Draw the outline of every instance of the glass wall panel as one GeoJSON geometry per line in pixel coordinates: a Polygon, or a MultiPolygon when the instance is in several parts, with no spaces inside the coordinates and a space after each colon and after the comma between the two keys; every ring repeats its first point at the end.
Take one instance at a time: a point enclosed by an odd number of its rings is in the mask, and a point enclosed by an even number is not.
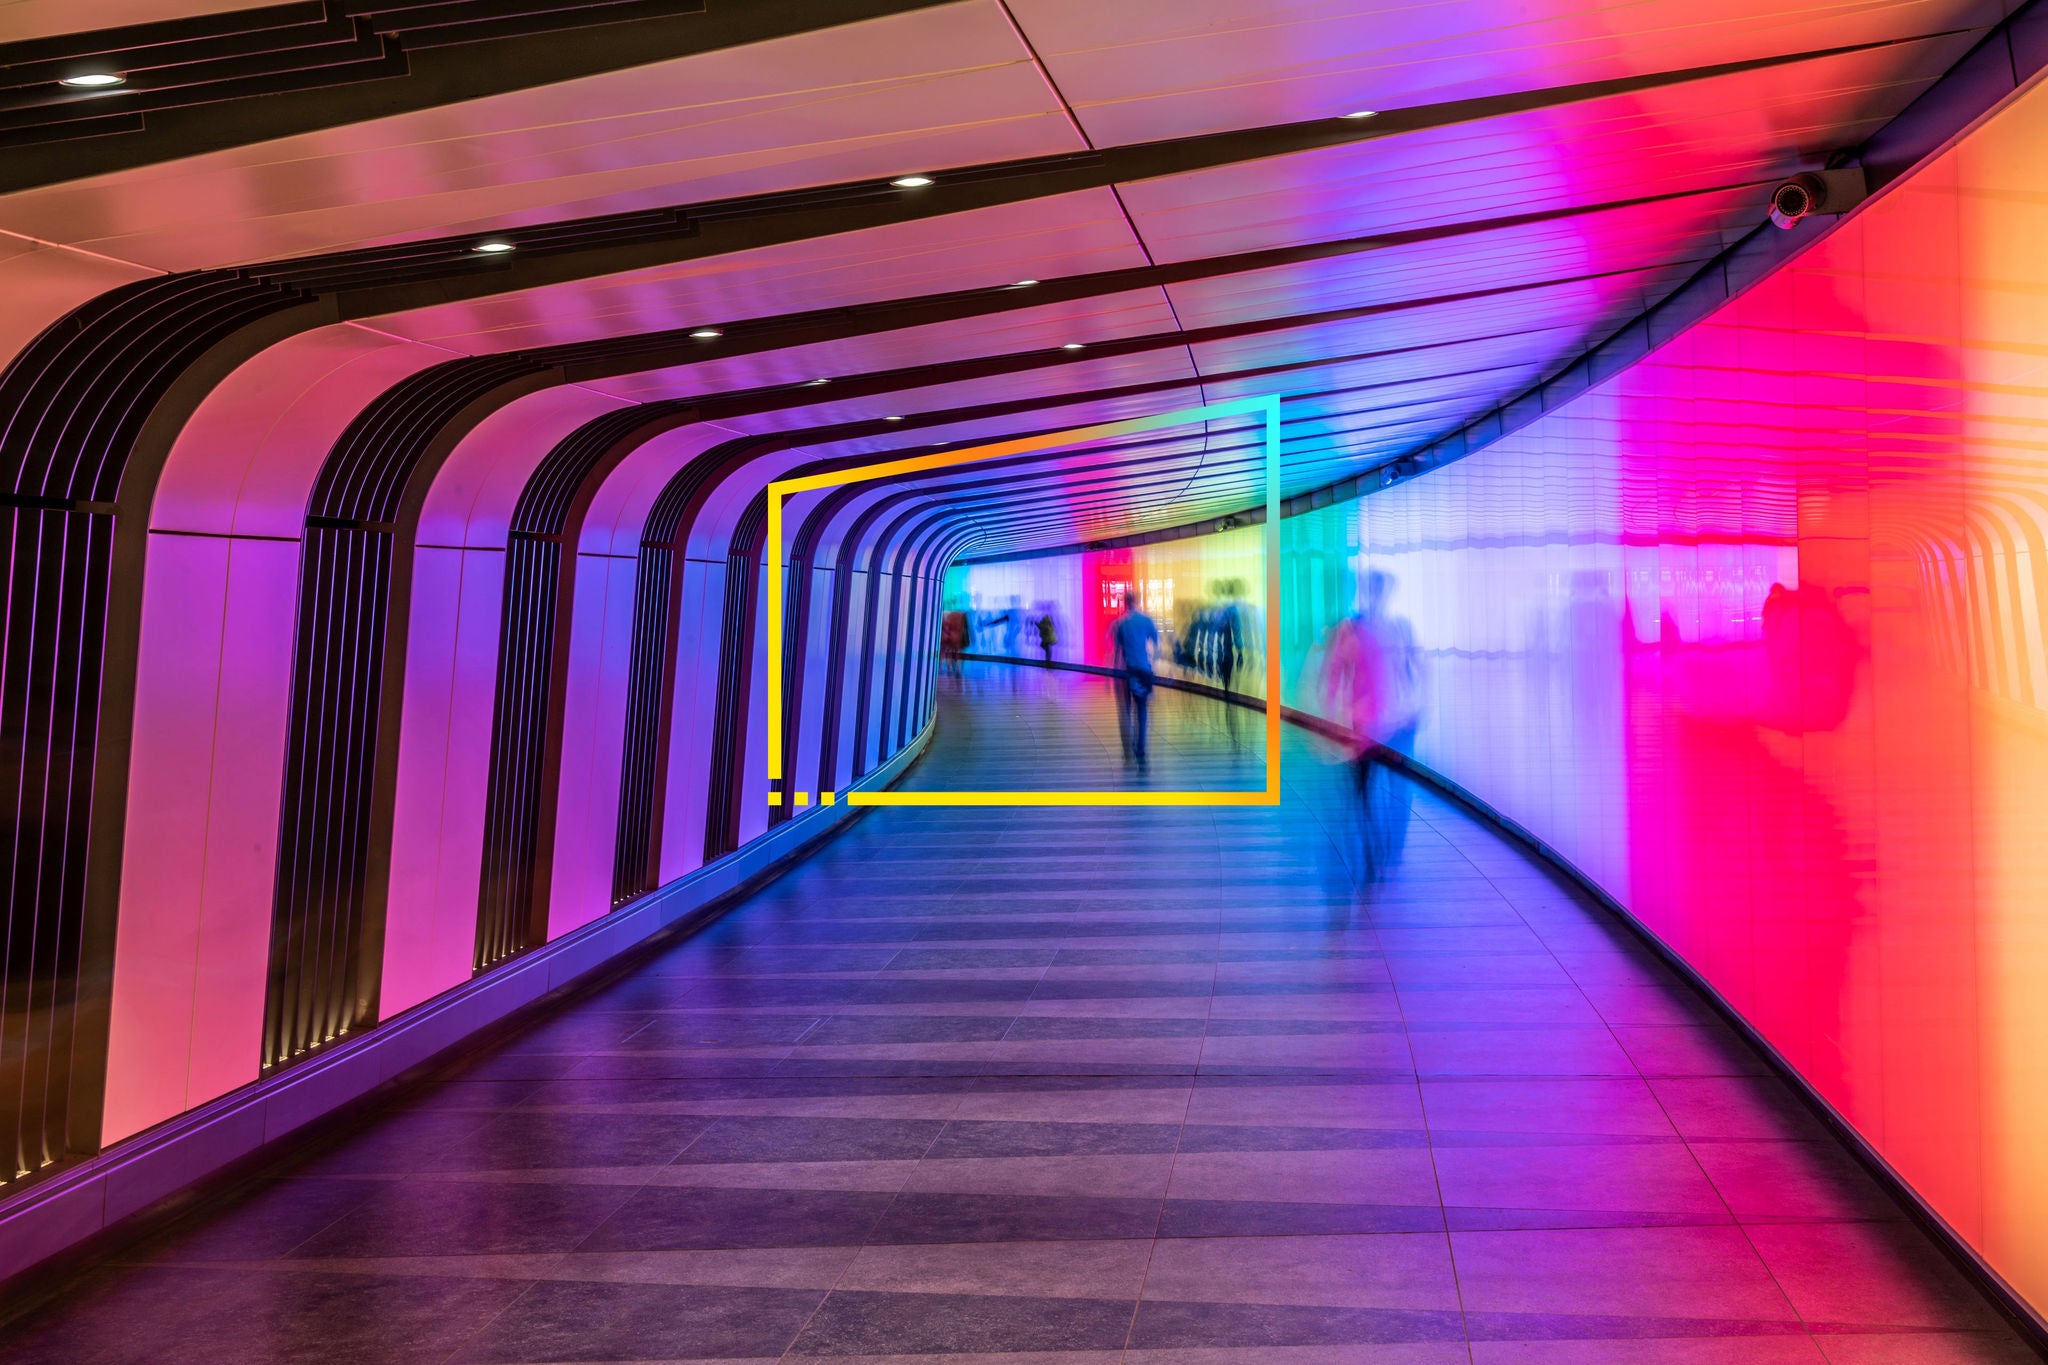
{"type": "MultiPolygon", "coordinates": [[[[1285,523],[1282,607],[1287,702],[1315,710],[1322,644],[1370,570],[1391,576],[1390,610],[1411,622],[1426,659],[1416,756],[1553,844],[1685,957],[2033,1303],[2048,1303],[2048,628],[2048,196],[2048,89],[2034,90],[1714,317],[1537,423],[1456,465],[1285,523]]],[[[958,576],[958,592],[1048,601],[1083,625],[1075,657],[1099,662],[1099,579],[1169,584],[1176,605],[1204,589],[1245,532],[1106,555],[975,567],[958,576]]]]}

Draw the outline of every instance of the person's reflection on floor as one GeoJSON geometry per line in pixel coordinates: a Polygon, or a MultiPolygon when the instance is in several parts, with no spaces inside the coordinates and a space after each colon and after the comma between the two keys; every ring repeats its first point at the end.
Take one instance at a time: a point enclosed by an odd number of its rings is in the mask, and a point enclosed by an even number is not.
{"type": "Polygon", "coordinates": [[[1389,750],[1410,757],[1420,717],[1420,663],[1411,623],[1387,608],[1395,582],[1386,572],[1371,570],[1361,584],[1361,610],[1336,624],[1326,642],[1321,687],[1325,715],[1344,728],[1353,771],[1355,873],[1361,883],[1381,880],[1398,861],[1405,846],[1410,812],[1410,793],[1405,780],[1396,776],[1386,759],[1389,750]]]}

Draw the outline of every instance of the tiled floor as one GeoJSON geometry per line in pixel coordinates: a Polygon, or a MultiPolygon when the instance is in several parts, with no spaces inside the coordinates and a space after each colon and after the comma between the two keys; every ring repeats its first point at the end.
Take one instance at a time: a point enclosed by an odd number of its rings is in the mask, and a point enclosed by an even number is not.
{"type": "MultiPolygon", "coordinates": [[[[535,1361],[1001,1361],[1011,1365],[1348,1365],[1365,1362],[1927,1365],[2031,1360],[1992,1312],[1732,1036],[1650,959],[1484,829],[1423,795],[1399,875],[1356,897],[1335,858],[1343,783],[1293,736],[1282,810],[882,811],[700,936],[444,1078],[74,1287],[0,1341],[0,1358],[32,1362],[535,1361]]],[[[982,668],[946,688],[939,743],[913,779],[929,786],[1122,781],[1106,683],[982,668]]],[[[1256,781],[1256,736],[1234,753],[1214,703],[1166,696],[1150,783],[1256,781]]]]}

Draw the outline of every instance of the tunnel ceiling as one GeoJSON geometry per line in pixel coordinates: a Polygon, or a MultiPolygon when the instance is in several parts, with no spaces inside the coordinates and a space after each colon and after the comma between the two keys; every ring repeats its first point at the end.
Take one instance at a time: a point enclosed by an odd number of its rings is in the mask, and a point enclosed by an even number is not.
{"type": "MultiPolygon", "coordinates": [[[[25,0],[10,7],[0,57],[0,227],[17,253],[56,244],[142,274],[216,271],[347,281],[340,328],[462,356],[533,355],[600,399],[696,411],[725,437],[773,436],[819,467],[1280,393],[1287,396],[1283,492],[1290,495],[1370,470],[1526,390],[1670,292],[1760,221],[1771,185],[1862,141],[1964,54],[2000,10],[1960,0],[1808,6],[1668,0],[1622,6],[1242,0],[777,0],[548,4],[509,0],[226,8],[203,0],[25,0]],[[81,91],[56,81],[98,70],[125,83],[81,91]]],[[[931,476],[902,492],[964,523],[974,554],[1003,554],[1143,531],[1227,513],[1258,501],[1259,436],[1242,421],[1133,437],[931,476]]]]}

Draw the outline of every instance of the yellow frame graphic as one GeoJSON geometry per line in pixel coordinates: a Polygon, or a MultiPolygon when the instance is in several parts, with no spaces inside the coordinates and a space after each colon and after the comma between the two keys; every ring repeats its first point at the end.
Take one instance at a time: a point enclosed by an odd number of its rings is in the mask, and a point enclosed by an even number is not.
{"type": "Polygon", "coordinates": [[[767,575],[766,772],[772,806],[793,795],[797,806],[807,805],[809,792],[781,793],[785,661],[782,656],[784,598],[783,503],[791,495],[877,479],[1023,454],[1102,439],[1250,414],[1263,417],[1265,456],[1266,670],[1265,787],[1258,791],[856,791],[821,794],[821,805],[837,800],[855,806],[1079,806],[1271,806],[1280,802],[1281,707],[1280,624],[1280,400],[1276,394],[907,458],[846,470],[772,482],[767,489],[767,575]]]}

